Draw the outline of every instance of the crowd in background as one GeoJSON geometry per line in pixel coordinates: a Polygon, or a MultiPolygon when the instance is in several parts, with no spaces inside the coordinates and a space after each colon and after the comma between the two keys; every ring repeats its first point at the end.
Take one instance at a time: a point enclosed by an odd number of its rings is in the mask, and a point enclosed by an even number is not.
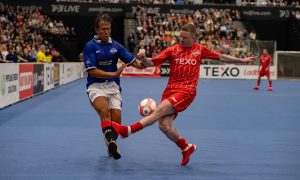
{"type": "Polygon", "coordinates": [[[240,12],[236,10],[222,9],[203,9],[195,11],[193,14],[178,14],[160,13],[154,14],[148,13],[147,8],[138,8],[136,15],[137,29],[131,32],[127,40],[128,46],[130,51],[145,51],[147,56],[151,56],[172,45],[178,42],[179,31],[181,26],[186,23],[193,23],[197,28],[197,42],[202,44],[221,53],[230,54],[240,57],[248,56],[248,47],[247,40],[255,38],[255,34],[253,33],[249,35],[246,30],[239,30],[235,23],[241,19],[240,12]],[[134,39],[137,39],[137,43],[134,45],[134,39]]]}
{"type": "Polygon", "coordinates": [[[51,33],[62,37],[66,35],[75,34],[74,28],[70,28],[65,26],[61,21],[52,21],[48,16],[44,15],[38,10],[36,10],[14,6],[4,5],[0,5],[0,35],[1,33],[0,42],[0,62],[4,63],[15,62],[58,62],[62,60],[62,56],[60,54],[45,38],[47,34],[51,33]]]}
{"type": "MultiPolygon", "coordinates": [[[[238,28],[237,23],[241,20],[241,16],[238,10],[208,8],[196,10],[193,14],[187,14],[155,13],[146,9],[148,8],[137,6],[136,15],[137,28],[132,30],[127,39],[127,44],[130,51],[135,52],[141,49],[145,51],[147,56],[151,56],[172,45],[178,42],[178,36],[180,27],[186,23],[192,23],[196,25],[197,29],[197,42],[202,44],[221,53],[229,54],[240,57],[250,56],[248,40],[255,40],[257,35],[253,32],[249,33],[243,29],[238,28]]],[[[47,41],[47,34],[54,34],[58,36],[65,37],[71,36],[76,34],[74,28],[70,28],[64,25],[62,21],[52,19],[46,15],[42,14],[41,11],[22,7],[4,5],[0,4],[0,62],[59,62],[63,60],[63,56],[56,50],[54,46],[47,41]]],[[[138,0],[135,2],[144,3],[150,3],[154,4],[159,3],[171,4],[180,2],[178,0],[138,0]]],[[[227,0],[204,0],[204,2],[212,3],[225,2],[231,3],[233,1],[227,0]]],[[[89,0],[58,0],[56,1],[79,2],[88,2],[89,0]]],[[[300,20],[300,14],[297,10],[293,15],[300,20]]],[[[297,5],[300,1],[290,1],[291,5],[297,5]]],[[[118,0],[104,0],[100,2],[117,2],[118,0]]],[[[189,4],[194,1],[183,1],[184,4],[189,4]]],[[[252,0],[244,0],[242,1],[252,2],[252,0]]],[[[119,0],[125,3],[126,0],[119,0]]],[[[279,0],[275,2],[285,2],[279,0]]],[[[96,2],[95,0],[90,1],[96,2]]]]}

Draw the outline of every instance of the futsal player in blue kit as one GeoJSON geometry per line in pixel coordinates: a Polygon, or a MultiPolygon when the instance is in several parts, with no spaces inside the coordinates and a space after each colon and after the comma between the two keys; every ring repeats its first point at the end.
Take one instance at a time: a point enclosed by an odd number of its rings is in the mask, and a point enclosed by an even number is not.
{"type": "MultiPolygon", "coordinates": [[[[97,15],[95,22],[95,28],[96,34],[93,39],[86,43],[84,50],[84,61],[86,69],[88,73],[87,82],[87,91],[89,99],[92,105],[97,112],[102,122],[106,121],[107,122],[113,121],[121,125],[121,107],[122,103],[120,81],[120,75],[126,66],[132,66],[139,69],[144,69],[145,67],[142,61],[138,60],[121,45],[110,37],[111,31],[111,17],[107,14],[97,15]],[[121,59],[125,63],[121,67],[117,68],[118,59],[121,59]]],[[[118,136],[117,134],[109,123],[102,123],[102,129],[108,149],[108,154],[115,159],[119,159],[121,156],[119,149],[116,142],[118,136]]]]}

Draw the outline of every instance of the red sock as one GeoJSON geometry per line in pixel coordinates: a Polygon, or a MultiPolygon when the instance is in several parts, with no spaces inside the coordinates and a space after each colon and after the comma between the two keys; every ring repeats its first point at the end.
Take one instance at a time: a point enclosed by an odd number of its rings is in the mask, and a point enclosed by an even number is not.
{"type": "Polygon", "coordinates": [[[125,138],[129,136],[129,135],[134,133],[142,129],[143,129],[143,125],[139,122],[136,123],[129,126],[119,125],[114,128],[118,130],[116,131],[123,137],[121,138],[125,138]]]}
{"type": "Polygon", "coordinates": [[[257,85],[259,88],[261,80],[259,79],[257,82],[257,85]]]}
{"type": "Polygon", "coordinates": [[[188,148],[188,144],[184,138],[180,138],[176,143],[178,147],[182,150],[186,149],[187,146],[188,148]]]}
{"type": "Polygon", "coordinates": [[[101,124],[101,128],[103,129],[107,127],[111,127],[112,124],[110,120],[104,120],[101,124]]]}
{"type": "Polygon", "coordinates": [[[269,87],[272,87],[272,81],[270,79],[269,83],[269,87]]]}
{"type": "Polygon", "coordinates": [[[131,125],[130,124],[131,132],[132,133],[134,133],[142,129],[143,129],[143,125],[139,122],[136,123],[131,125]]]}
{"type": "Polygon", "coordinates": [[[109,142],[112,140],[114,140],[114,141],[118,138],[118,134],[116,133],[114,128],[113,127],[113,122],[108,120],[106,120],[102,122],[101,125],[102,131],[108,143],[109,142]]]}

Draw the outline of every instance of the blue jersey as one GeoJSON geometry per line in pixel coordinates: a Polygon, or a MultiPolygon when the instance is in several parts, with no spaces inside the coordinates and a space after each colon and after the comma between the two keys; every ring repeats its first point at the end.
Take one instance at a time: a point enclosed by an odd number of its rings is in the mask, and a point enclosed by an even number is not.
{"type": "MultiPolygon", "coordinates": [[[[86,43],[84,50],[84,61],[86,69],[86,71],[97,68],[98,69],[108,72],[113,72],[117,71],[117,65],[118,59],[121,59],[125,64],[129,64],[133,62],[136,58],[130,53],[122,45],[115,41],[110,38],[108,43],[104,44],[102,44],[100,40],[97,40],[95,36],[93,39],[86,43]]],[[[117,83],[120,87],[120,79],[119,77],[109,78],[95,78],[88,75],[87,80],[87,87],[92,84],[95,83],[111,82],[113,81],[117,83]]]]}

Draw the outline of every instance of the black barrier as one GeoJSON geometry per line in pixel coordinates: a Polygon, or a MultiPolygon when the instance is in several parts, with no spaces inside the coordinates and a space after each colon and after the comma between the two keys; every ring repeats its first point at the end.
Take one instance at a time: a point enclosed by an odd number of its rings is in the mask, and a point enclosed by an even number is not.
{"type": "Polygon", "coordinates": [[[36,94],[44,91],[44,65],[42,64],[34,64],[34,94],[36,94]]]}
{"type": "Polygon", "coordinates": [[[108,13],[114,16],[122,16],[127,15],[124,13],[134,13],[143,7],[147,8],[148,13],[168,13],[193,14],[197,10],[205,8],[227,9],[238,10],[240,11],[243,19],[248,20],[284,20],[288,18],[295,12],[300,10],[296,8],[292,7],[273,7],[265,6],[267,7],[247,6],[225,5],[160,5],[146,4],[141,6],[129,4],[105,3],[104,4],[98,3],[79,3],[75,2],[71,3],[65,2],[58,2],[55,0],[40,1],[32,0],[3,0],[4,4],[11,4],[21,6],[26,6],[34,9],[38,9],[43,10],[46,14],[51,15],[62,15],[67,16],[71,15],[84,16],[94,16],[100,13],[108,13]]]}
{"type": "Polygon", "coordinates": [[[56,2],[56,0],[39,1],[33,0],[4,0],[3,3],[12,5],[23,6],[33,9],[37,9],[41,10],[47,14],[48,15],[64,15],[71,16],[94,16],[98,14],[99,13],[108,13],[114,16],[124,16],[125,8],[125,6],[121,4],[113,4],[85,3],[81,3],[73,2],[75,3],[61,2],[56,2]]]}
{"type": "Polygon", "coordinates": [[[170,64],[169,63],[165,63],[161,65],[161,71],[160,69],[161,75],[162,76],[169,76],[170,74],[170,64]]]}

